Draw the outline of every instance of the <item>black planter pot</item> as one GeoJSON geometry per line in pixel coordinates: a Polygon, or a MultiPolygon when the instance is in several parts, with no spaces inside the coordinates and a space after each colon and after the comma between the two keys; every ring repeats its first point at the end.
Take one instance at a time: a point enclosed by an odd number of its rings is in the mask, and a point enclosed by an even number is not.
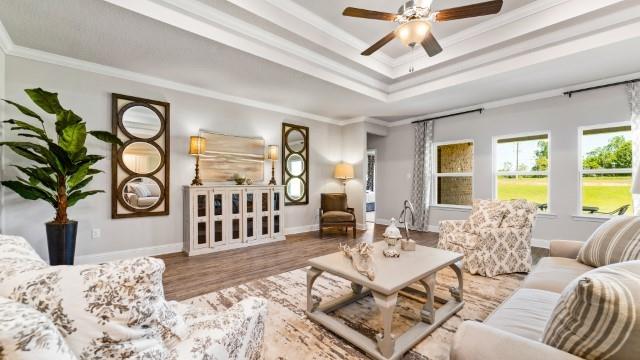
{"type": "Polygon", "coordinates": [[[70,221],[66,224],[58,224],[50,222],[46,223],[46,228],[50,265],[73,265],[74,263],[76,237],[77,233],[77,221],[70,221]]]}

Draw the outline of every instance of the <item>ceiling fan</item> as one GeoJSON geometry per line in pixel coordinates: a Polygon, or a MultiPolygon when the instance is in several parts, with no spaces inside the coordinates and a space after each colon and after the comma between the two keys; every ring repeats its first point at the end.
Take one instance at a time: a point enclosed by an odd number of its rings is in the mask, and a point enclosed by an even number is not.
{"type": "Polygon", "coordinates": [[[360,54],[368,57],[392,40],[397,37],[403,44],[413,48],[416,44],[420,43],[430,57],[437,55],[441,52],[442,48],[431,31],[433,23],[494,14],[500,12],[503,4],[502,0],[490,1],[464,6],[435,11],[431,9],[432,0],[411,0],[406,2],[401,6],[396,14],[349,7],[342,12],[344,16],[397,22],[399,24],[396,29],[385,36],[360,54]]]}

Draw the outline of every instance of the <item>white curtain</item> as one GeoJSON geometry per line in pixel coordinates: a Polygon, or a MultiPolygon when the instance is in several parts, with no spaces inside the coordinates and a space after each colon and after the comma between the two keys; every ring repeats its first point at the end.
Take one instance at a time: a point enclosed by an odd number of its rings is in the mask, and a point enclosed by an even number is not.
{"type": "Polygon", "coordinates": [[[640,215],[640,83],[635,82],[627,85],[628,98],[629,100],[631,111],[632,144],[633,163],[632,161],[633,173],[633,184],[632,191],[633,195],[634,215],[640,215]]]}
{"type": "Polygon", "coordinates": [[[413,174],[412,185],[411,200],[415,209],[415,229],[421,231],[427,231],[429,223],[429,207],[431,195],[432,177],[433,125],[433,121],[425,121],[414,124],[415,136],[415,144],[413,174]]]}

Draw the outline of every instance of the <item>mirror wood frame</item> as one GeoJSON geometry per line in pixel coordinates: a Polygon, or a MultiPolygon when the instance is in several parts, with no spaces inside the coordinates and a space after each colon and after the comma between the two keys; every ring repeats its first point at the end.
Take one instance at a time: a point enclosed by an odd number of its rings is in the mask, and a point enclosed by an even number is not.
{"type": "Polygon", "coordinates": [[[123,146],[114,144],[111,151],[112,177],[111,195],[112,199],[112,219],[169,215],[170,204],[169,200],[170,168],[170,103],[113,93],[112,98],[112,132],[124,142],[123,146]],[[160,155],[160,165],[150,173],[137,173],[127,167],[123,160],[124,150],[128,145],[136,142],[147,143],[156,149],[160,155]],[[160,128],[157,134],[147,138],[137,137],[127,130],[123,120],[126,110],[137,106],[141,106],[150,109],[157,115],[160,122],[160,128]],[[136,208],[125,201],[123,194],[124,187],[132,180],[137,178],[147,178],[156,183],[160,190],[160,195],[156,203],[146,208],[136,208]],[[157,177],[159,172],[164,172],[164,176],[157,177]],[[119,177],[123,179],[118,181],[119,177]]]}
{"type": "Polygon", "coordinates": [[[309,141],[309,127],[287,123],[282,123],[282,129],[281,160],[282,158],[281,171],[282,175],[281,178],[284,186],[285,206],[296,205],[307,205],[309,202],[309,150],[310,146],[309,141]],[[287,159],[294,154],[298,154],[302,157],[304,166],[303,171],[300,175],[294,175],[289,172],[287,164],[287,159]],[[304,191],[303,196],[299,199],[294,199],[289,196],[287,183],[291,180],[296,178],[300,179],[304,185],[304,191]],[[291,147],[288,141],[288,135],[294,131],[299,131],[302,135],[304,142],[304,147],[299,151],[294,151],[291,147]]]}

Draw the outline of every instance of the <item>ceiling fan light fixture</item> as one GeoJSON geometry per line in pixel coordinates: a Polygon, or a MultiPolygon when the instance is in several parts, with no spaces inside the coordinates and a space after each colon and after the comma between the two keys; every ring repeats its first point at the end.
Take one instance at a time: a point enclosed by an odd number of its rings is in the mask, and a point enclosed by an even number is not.
{"type": "Polygon", "coordinates": [[[413,46],[422,42],[431,30],[431,26],[430,22],[425,19],[414,19],[416,20],[411,20],[400,25],[396,28],[395,33],[396,37],[406,46],[413,46]]]}

